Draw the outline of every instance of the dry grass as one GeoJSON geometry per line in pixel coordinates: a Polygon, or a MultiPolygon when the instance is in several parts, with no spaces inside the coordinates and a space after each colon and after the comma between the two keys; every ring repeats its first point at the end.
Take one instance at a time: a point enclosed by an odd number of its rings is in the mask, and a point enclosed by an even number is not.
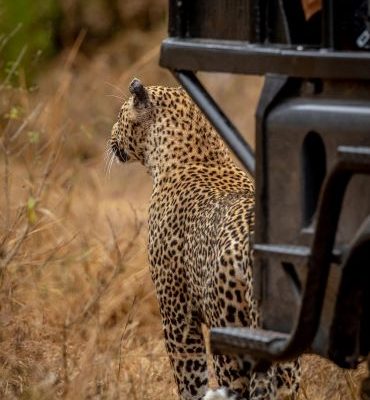
{"type": "MultiPolygon", "coordinates": [[[[139,400],[176,399],[175,389],[162,340],[158,310],[147,267],[146,246],[146,206],[150,193],[150,180],[138,166],[114,167],[108,177],[104,170],[104,147],[128,82],[136,74],[149,84],[174,84],[172,78],[157,67],[157,52],[154,46],[164,34],[162,29],[151,34],[150,40],[139,32],[118,39],[89,60],[78,54],[79,41],[44,74],[35,94],[22,88],[14,89],[1,88],[0,107],[1,150],[0,155],[1,176],[0,297],[0,398],[5,399],[130,399],[139,400]]],[[[306,357],[304,363],[304,379],[301,400],[352,399],[356,392],[361,371],[350,375],[331,366],[316,357],[306,357]]],[[[218,77],[206,77],[206,83],[224,104],[250,140],[253,130],[253,111],[262,81],[254,78],[236,78],[225,75],[218,77]]]]}

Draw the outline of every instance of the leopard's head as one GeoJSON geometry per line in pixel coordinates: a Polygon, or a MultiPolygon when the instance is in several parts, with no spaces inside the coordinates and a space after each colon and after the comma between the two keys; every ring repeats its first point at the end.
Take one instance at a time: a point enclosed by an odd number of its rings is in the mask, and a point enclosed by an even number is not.
{"type": "Polygon", "coordinates": [[[221,163],[229,157],[222,142],[209,123],[182,88],[176,87],[167,87],[155,86],[145,87],[138,79],[134,79],[129,86],[131,96],[121,107],[116,124],[113,126],[110,143],[112,149],[117,158],[122,162],[133,161],[139,161],[146,166],[150,173],[160,170],[172,168],[176,165],[183,165],[191,163],[221,163]]]}
{"type": "Polygon", "coordinates": [[[123,104],[120,110],[117,121],[114,125],[112,130],[110,144],[113,151],[118,160],[122,162],[133,161],[143,161],[144,153],[146,145],[147,135],[147,131],[150,125],[152,106],[148,91],[138,79],[134,79],[129,86],[129,90],[132,96],[123,104]]]}

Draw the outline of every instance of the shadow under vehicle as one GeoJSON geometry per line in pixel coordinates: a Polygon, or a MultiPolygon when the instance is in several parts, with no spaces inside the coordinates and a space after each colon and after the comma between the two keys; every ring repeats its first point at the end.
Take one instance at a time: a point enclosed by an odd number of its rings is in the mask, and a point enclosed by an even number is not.
{"type": "MultiPolygon", "coordinates": [[[[323,0],[316,13],[309,18],[305,18],[301,0],[197,0],[170,0],[169,5],[169,37],[162,42],[160,64],[170,69],[256,181],[255,283],[262,312],[262,328],[257,330],[242,328],[214,328],[211,333],[212,352],[247,354],[254,358],[257,368],[264,369],[274,360],[290,359],[304,352],[313,352],[329,359],[343,368],[354,368],[370,354],[370,0],[323,0]],[[198,71],[261,75],[266,77],[256,114],[256,156],[195,75],[198,71]]],[[[370,376],[362,384],[362,399],[370,399],[370,376]]]]}

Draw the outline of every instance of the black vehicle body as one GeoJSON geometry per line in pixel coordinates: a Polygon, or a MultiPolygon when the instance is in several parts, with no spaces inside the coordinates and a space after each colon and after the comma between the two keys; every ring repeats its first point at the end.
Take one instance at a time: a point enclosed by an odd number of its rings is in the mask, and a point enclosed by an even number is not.
{"type": "Polygon", "coordinates": [[[319,354],[346,368],[354,368],[370,353],[370,26],[370,1],[323,0],[321,10],[308,20],[304,17],[301,1],[263,0],[174,0],[170,2],[169,37],[162,43],[160,64],[171,70],[247,169],[256,177],[255,282],[263,316],[262,330],[213,328],[211,339],[213,351],[247,353],[253,356],[262,369],[273,360],[289,359],[307,351],[319,354]],[[197,71],[266,75],[256,115],[256,155],[204,88],[195,75],[197,71]]]}

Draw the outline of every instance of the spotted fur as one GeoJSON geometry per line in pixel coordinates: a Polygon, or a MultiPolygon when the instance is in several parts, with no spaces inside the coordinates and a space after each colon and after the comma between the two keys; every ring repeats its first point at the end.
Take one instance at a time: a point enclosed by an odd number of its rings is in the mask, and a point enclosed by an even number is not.
{"type": "MultiPolygon", "coordinates": [[[[181,400],[199,400],[203,398],[228,398],[225,390],[206,394],[208,383],[206,352],[201,327],[202,322],[208,327],[241,326],[258,327],[258,312],[253,292],[252,277],[252,241],[254,222],[254,183],[250,176],[235,165],[227,149],[207,120],[181,88],[145,87],[136,78],[130,85],[131,98],[123,104],[111,135],[111,147],[121,162],[138,161],[145,166],[153,181],[153,189],[149,213],[149,254],[151,275],[155,286],[162,319],[166,346],[181,400]]],[[[228,388],[231,399],[264,399],[285,398],[285,393],[293,399],[298,387],[299,369],[297,362],[273,367],[266,375],[252,374],[249,362],[227,356],[213,356],[214,368],[219,386],[228,388]]]]}

